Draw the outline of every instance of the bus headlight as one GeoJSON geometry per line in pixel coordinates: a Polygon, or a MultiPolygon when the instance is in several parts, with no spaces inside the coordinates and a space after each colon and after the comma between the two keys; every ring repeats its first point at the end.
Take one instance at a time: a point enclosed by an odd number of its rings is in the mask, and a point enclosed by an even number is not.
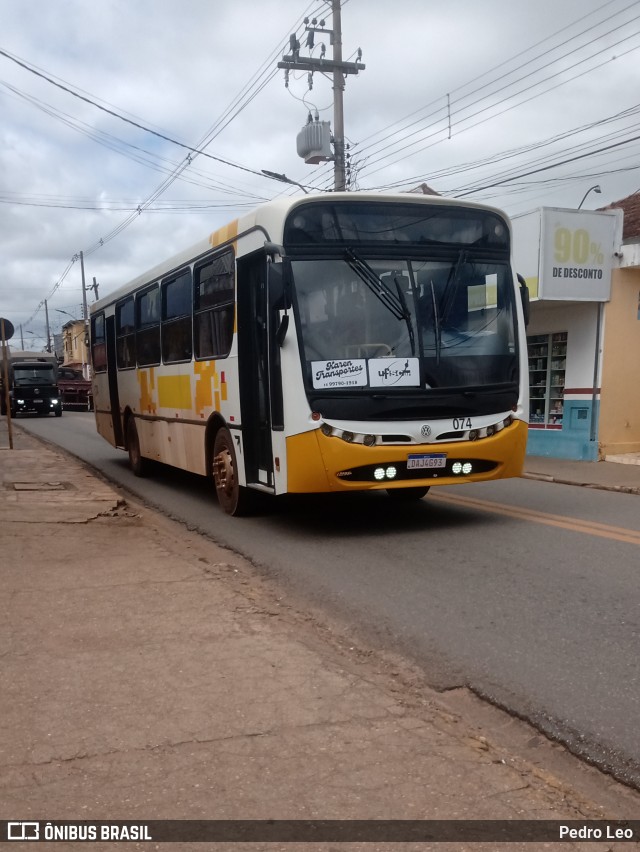
{"type": "Polygon", "coordinates": [[[379,467],[381,468],[376,468],[374,471],[374,478],[378,481],[382,481],[385,477],[385,472],[384,468],[379,467]]]}
{"type": "Polygon", "coordinates": [[[343,431],[341,435],[341,437],[345,442],[352,443],[354,439],[354,433],[353,433],[349,431],[343,431]]]}
{"type": "Polygon", "coordinates": [[[467,475],[472,472],[472,462],[463,462],[457,461],[452,464],[451,470],[453,474],[458,475],[462,474],[467,475]]]}
{"type": "Polygon", "coordinates": [[[366,446],[370,447],[375,445],[376,443],[376,437],[377,436],[368,434],[364,436],[363,440],[363,444],[366,446]]]}

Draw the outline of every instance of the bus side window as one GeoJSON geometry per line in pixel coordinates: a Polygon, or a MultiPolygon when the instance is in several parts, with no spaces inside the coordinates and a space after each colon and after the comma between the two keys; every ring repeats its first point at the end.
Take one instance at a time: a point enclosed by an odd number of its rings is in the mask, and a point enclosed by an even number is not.
{"type": "Polygon", "coordinates": [[[151,288],[139,294],[136,300],[136,338],[138,366],[146,366],[160,364],[161,358],[160,333],[160,290],[157,284],[151,288]]]}
{"type": "Polygon", "coordinates": [[[116,356],[117,366],[121,369],[135,367],[136,363],[135,329],[134,314],[134,298],[131,296],[116,305],[116,356]]]}
{"type": "Polygon", "coordinates": [[[226,250],[223,254],[206,261],[195,269],[194,290],[194,333],[196,358],[220,358],[228,355],[232,345],[235,303],[235,294],[234,257],[232,252],[226,250]]]}
{"type": "Polygon", "coordinates": [[[106,346],[105,323],[104,314],[101,313],[93,317],[91,324],[91,351],[93,368],[95,372],[103,372],[107,369],[106,346]]]}
{"type": "Polygon", "coordinates": [[[192,316],[191,271],[188,269],[175,278],[164,281],[162,287],[163,302],[162,321],[162,355],[164,363],[172,363],[190,360],[192,356],[192,316]]]}

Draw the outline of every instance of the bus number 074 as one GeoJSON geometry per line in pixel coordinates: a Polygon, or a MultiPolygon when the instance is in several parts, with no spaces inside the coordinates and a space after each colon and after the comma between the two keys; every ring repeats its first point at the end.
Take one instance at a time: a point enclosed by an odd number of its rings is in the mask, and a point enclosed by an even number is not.
{"type": "Polygon", "coordinates": [[[472,428],[472,423],[471,418],[453,418],[452,422],[452,426],[453,430],[463,430],[472,428]]]}

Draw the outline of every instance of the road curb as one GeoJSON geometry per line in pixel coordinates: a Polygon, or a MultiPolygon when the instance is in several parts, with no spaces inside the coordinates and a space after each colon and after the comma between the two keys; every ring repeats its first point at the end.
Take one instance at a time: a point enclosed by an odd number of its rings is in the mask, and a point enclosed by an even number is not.
{"type": "Polygon", "coordinates": [[[523,473],[522,478],[547,482],[576,486],[593,489],[610,491],[629,494],[640,495],[640,488],[635,486],[614,485],[610,485],[595,483],[583,482],[555,477],[550,475],[533,473],[523,473]]]}

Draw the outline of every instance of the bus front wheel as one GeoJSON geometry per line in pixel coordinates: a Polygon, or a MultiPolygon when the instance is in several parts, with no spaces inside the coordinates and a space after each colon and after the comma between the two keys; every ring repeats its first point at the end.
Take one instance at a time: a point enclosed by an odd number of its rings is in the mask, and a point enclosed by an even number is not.
{"type": "Polygon", "coordinates": [[[394,489],[388,489],[387,492],[388,496],[398,501],[417,500],[423,498],[428,493],[430,486],[415,486],[413,487],[405,487],[394,489]]]}
{"type": "Polygon", "coordinates": [[[127,422],[126,436],[130,467],[135,476],[142,477],[147,471],[147,460],[141,455],[140,444],[134,417],[130,416],[127,422]]]}
{"type": "Polygon", "coordinates": [[[247,488],[240,486],[238,479],[238,470],[237,459],[233,444],[233,440],[229,430],[223,427],[217,433],[214,441],[212,470],[215,487],[221,508],[228,514],[234,516],[246,514],[250,509],[251,495],[247,488]]]}

